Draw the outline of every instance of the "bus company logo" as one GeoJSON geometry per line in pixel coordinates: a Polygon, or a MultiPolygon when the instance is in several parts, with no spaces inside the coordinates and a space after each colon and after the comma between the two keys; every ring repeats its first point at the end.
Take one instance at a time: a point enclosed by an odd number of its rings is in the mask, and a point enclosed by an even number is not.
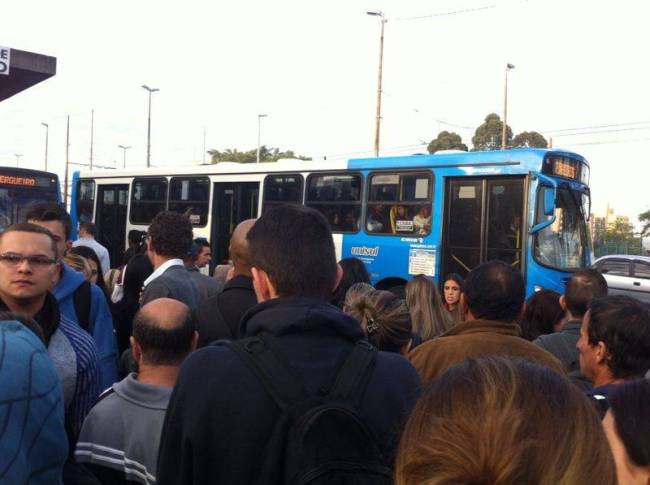
{"type": "Polygon", "coordinates": [[[4,176],[0,175],[0,184],[12,185],[31,186],[35,186],[36,182],[34,178],[29,178],[9,176],[4,176]]]}
{"type": "Polygon", "coordinates": [[[379,246],[375,247],[368,247],[363,246],[359,247],[351,247],[351,254],[357,256],[368,256],[377,257],[379,253],[379,246]]]}

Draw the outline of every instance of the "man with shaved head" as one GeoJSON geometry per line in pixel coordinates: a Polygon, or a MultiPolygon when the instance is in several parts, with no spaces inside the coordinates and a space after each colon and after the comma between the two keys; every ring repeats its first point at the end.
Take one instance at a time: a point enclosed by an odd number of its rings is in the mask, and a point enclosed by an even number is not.
{"type": "Polygon", "coordinates": [[[132,373],[103,393],[98,402],[85,420],[75,452],[75,460],[85,464],[104,483],[154,483],[160,435],[169,399],[182,361],[196,346],[198,335],[193,326],[189,307],[178,300],[167,298],[158,298],[144,305],[134,317],[131,344],[132,353],[139,366],[139,373],[132,373]]]}
{"type": "Polygon", "coordinates": [[[239,324],[245,312],[257,303],[251,272],[251,266],[248,242],[246,237],[250,229],[255,223],[256,219],[249,219],[241,222],[235,229],[231,238],[229,249],[230,258],[233,263],[233,276],[225,285],[222,292],[204,301],[199,307],[196,313],[196,320],[199,332],[199,348],[215,340],[222,339],[234,340],[240,337],[239,324]]]}

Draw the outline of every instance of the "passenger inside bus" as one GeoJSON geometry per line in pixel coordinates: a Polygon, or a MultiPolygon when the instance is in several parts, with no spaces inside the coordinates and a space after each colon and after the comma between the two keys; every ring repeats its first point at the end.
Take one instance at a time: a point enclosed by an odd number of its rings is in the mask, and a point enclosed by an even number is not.
{"type": "Polygon", "coordinates": [[[389,227],[387,214],[386,213],[385,206],[382,204],[376,204],[370,208],[370,213],[367,219],[367,230],[370,232],[387,232],[389,227]]]}
{"type": "Polygon", "coordinates": [[[414,217],[413,220],[414,230],[420,235],[424,235],[428,234],[431,228],[431,216],[430,211],[428,206],[422,206],[419,211],[414,217]]]}

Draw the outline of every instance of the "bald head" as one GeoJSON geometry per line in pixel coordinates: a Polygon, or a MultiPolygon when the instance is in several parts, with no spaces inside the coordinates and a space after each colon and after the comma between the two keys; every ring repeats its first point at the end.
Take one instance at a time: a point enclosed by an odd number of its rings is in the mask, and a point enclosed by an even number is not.
{"type": "Polygon", "coordinates": [[[230,243],[229,250],[230,257],[233,262],[235,275],[243,275],[250,276],[251,263],[250,260],[249,247],[247,239],[247,235],[249,231],[255,223],[257,219],[247,219],[238,224],[233,232],[230,243]]]}
{"type": "Polygon", "coordinates": [[[151,365],[179,365],[185,357],[191,350],[194,333],[194,328],[189,307],[180,301],[167,298],[161,298],[152,301],[143,306],[136,314],[133,321],[133,337],[141,349],[143,361],[151,365]]]}

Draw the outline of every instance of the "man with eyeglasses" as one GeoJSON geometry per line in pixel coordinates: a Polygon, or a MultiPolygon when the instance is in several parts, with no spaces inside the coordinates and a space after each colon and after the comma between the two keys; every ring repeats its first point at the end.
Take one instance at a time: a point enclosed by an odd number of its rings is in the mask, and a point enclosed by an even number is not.
{"type": "MultiPolygon", "coordinates": [[[[51,290],[58,303],[60,311],[69,320],[74,322],[91,335],[96,345],[99,361],[99,378],[100,390],[106,389],[118,380],[117,365],[117,347],[113,327],[113,321],[106,297],[97,285],[86,282],[82,274],[75,271],[65,264],[61,263],[51,290]]],[[[63,206],[55,203],[40,203],[30,208],[26,213],[25,221],[43,227],[49,231],[57,245],[59,257],[63,257],[72,246],[71,235],[71,219],[63,206]]]]}
{"type": "Polygon", "coordinates": [[[73,445],[84,419],[98,397],[98,361],[96,348],[93,339],[75,323],[71,321],[61,313],[56,298],[48,291],[57,280],[60,264],[56,242],[48,230],[34,224],[24,223],[10,226],[0,233],[0,311],[8,311],[33,318],[39,325],[43,332],[48,353],[51,357],[60,379],[64,396],[66,432],[73,445]]]}

